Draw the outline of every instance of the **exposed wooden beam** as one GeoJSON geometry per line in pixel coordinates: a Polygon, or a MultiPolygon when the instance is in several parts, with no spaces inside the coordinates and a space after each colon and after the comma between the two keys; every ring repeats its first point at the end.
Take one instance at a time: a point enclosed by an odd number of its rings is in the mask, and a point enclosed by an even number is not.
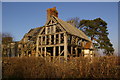
{"type": "Polygon", "coordinates": [[[49,47],[60,46],[64,46],[64,43],[60,44],[58,44],[52,45],[39,45],[39,47],[49,47]]]}
{"type": "Polygon", "coordinates": [[[46,55],[47,50],[45,46],[44,49],[45,47],[44,56],[46,60],[47,53],[46,55]]]}
{"type": "Polygon", "coordinates": [[[41,47],[41,51],[40,55],[42,56],[43,52],[43,47],[41,47]]]}
{"type": "Polygon", "coordinates": [[[38,36],[42,33],[45,28],[44,26],[38,34],[38,36]]]}
{"type": "Polygon", "coordinates": [[[52,35],[57,34],[61,34],[66,33],[64,30],[64,32],[60,32],[48,34],[37,35],[40,37],[41,36],[52,35]]]}
{"type": "Polygon", "coordinates": [[[60,55],[58,55],[59,59],[60,62],[60,57],[61,47],[59,45],[58,49],[59,48],[58,52],[59,50],[58,54],[60,55]]]}
{"type": "Polygon", "coordinates": [[[47,45],[47,36],[45,36],[45,45],[47,45]]]}
{"type": "Polygon", "coordinates": [[[78,57],[78,48],[76,47],[75,49],[76,57],[78,57]]]}
{"type": "Polygon", "coordinates": [[[39,37],[37,37],[36,44],[36,57],[38,57],[38,53],[39,51],[38,52],[39,48],[38,50],[39,46],[38,48],[39,44],[39,37]]]}
{"type": "Polygon", "coordinates": [[[61,42],[61,34],[59,34],[59,45],[61,42]]]}
{"type": "Polygon", "coordinates": [[[61,56],[63,54],[64,50],[59,54],[61,56]]]}
{"type": "Polygon", "coordinates": [[[54,44],[56,44],[56,34],[54,34],[54,44]]]}
{"type": "Polygon", "coordinates": [[[48,30],[47,32],[48,28],[49,27],[45,27],[45,34],[47,34],[48,30]]]}
{"type": "Polygon", "coordinates": [[[49,45],[51,45],[51,35],[49,35],[49,45]]]}
{"type": "Polygon", "coordinates": [[[55,59],[56,53],[56,47],[54,45],[53,50],[53,61],[55,59]]]}
{"type": "Polygon", "coordinates": [[[53,32],[56,33],[56,26],[54,24],[53,28],[53,32]]]}
{"type": "Polygon", "coordinates": [[[43,36],[41,36],[41,46],[43,43],[43,36]]]}
{"type": "Polygon", "coordinates": [[[71,55],[73,55],[73,46],[71,46],[71,55]]]}
{"type": "Polygon", "coordinates": [[[76,37],[76,45],[78,45],[78,37],[76,37]]]}
{"type": "Polygon", "coordinates": [[[67,48],[67,35],[68,34],[64,33],[64,57],[66,61],[67,59],[67,53],[68,49],[67,48]]]}

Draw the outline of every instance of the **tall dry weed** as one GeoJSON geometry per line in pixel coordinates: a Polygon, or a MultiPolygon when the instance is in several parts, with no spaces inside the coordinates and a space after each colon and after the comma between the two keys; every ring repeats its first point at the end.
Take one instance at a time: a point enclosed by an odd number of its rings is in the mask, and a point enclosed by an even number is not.
{"type": "Polygon", "coordinates": [[[104,57],[95,57],[91,59],[89,58],[80,57],[76,58],[71,58],[69,61],[65,62],[58,62],[60,61],[53,62],[49,62],[44,60],[44,59],[37,57],[28,57],[16,58],[18,57],[10,58],[3,58],[2,69],[3,78],[119,78],[120,64],[118,59],[120,59],[119,57],[111,56],[106,56],[104,57]]]}

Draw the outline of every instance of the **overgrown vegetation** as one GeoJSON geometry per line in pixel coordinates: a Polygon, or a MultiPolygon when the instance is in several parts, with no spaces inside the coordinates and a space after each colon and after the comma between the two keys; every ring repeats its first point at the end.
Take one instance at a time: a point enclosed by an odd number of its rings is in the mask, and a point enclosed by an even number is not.
{"type": "Polygon", "coordinates": [[[116,78],[120,77],[118,76],[120,68],[120,63],[118,62],[120,58],[111,56],[109,56],[104,57],[96,57],[92,59],[88,58],[78,57],[80,58],[74,58],[70,59],[67,63],[65,62],[61,62],[61,63],[56,61],[55,63],[46,61],[44,59],[37,57],[39,58],[33,57],[28,57],[16,58],[18,57],[10,58],[3,58],[2,71],[3,78],[63,78],[61,79],[66,78],[116,78]]]}

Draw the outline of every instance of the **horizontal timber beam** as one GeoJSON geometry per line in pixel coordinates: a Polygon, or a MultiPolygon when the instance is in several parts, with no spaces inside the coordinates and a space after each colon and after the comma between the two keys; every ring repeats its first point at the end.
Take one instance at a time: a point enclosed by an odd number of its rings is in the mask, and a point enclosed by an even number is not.
{"type": "Polygon", "coordinates": [[[51,45],[39,45],[39,47],[49,47],[60,46],[64,46],[64,42],[63,44],[59,44],[51,45]]]}
{"type": "Polygon", "coordinates": [[[39,37],[42,36],[46,36],[50,35],[61,34],[66,33],[64,32],[58,32],[58,33],[46,34],[38,35],[39,37]]]}

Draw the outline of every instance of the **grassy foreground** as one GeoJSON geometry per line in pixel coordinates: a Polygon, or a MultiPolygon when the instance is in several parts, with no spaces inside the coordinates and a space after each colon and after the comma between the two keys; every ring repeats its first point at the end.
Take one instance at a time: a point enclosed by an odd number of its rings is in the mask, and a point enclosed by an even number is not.
{"type": "Polygon", "coordinates": [[[5,78],[119,78],[120,64],[119,62],[120,58],[118,57],[111,56],[107,57],[108,56],[104,57],[96,57],[91,60],[87,58],[80,57],[78,58],[74,58],[70,59],[67,63],[51,62],[46,61],[43,59],[42,58],[30,57],[16,58],[18,57],[10,58],[3,58],[2,67],[2,77],[5,78]]]}

